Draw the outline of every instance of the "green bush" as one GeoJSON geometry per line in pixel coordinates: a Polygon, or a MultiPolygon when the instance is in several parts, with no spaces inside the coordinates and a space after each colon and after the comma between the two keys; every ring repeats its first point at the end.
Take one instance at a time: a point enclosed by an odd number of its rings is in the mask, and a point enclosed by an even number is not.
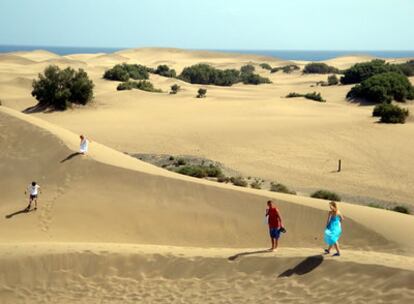
{"type": "Polygon", "coordinates": [[[300,69],[299,66],[292,64],[291,65],[287,65],[282,67],[276,67],[271,69],[271,73],[275,73],[281,70],[285,73],[289,73],[288,74],[296,70],[298,70],[300,69]]]}
{"type": "Polygon", "coordinates": [[[337,202],[341,201],[341,199],[339,195],[333,192],[325,190],[319,190],[311,194],[311,197],[313,198],[326,199],[324,200],[337,201],[337,202]]]}
{"type": "Polygon", "coordinates": [[[334,74],[329,76],[328,75],[327,83],[329,86],[336,85],[340,82],[339,81],[338,77],[334,74]]]}
{"type": "Polygon", "coordinates": [[[408,73],[405,75],[410,76],[412,71],[414,73],[414,63],[408,62],[404,64],[398,64],[400,65],[386,63],[384,60],[376,59],[369,62],[358,63],[354,65],[348,69],[344,71],[344,76],[342,76],[340,80],[342,84],[352,84],[359,83],[371,77],[376,75],[390,72],[394,72],[402,74],[408,73]]]}
{"type": "Polygon", "coordinates": [[[80,69],[77,71],[69,67],[62,70],[57,66],[52,65],[45,68],[43,75],[39,73],[38,80],[33,80],[32,85],[33,89],[31,93],[38,101],[39,105],[43,107],[50,107],[57,110],[65,110],[69,104],[80,104],[84,105],[91,101],[93,97],[93,89],[94,85],[84,70],[80,69]]]}
{"type": "Polygon", "coordinates": [[[182,158],[179,158],[175,163],[175,165],[176,167],[186,165],[186,160],[182,158]]]}
{"type": "Polygon", "coordinates": [[[149,73],[150,69],[144,66],[136,64],[128,64],[124,63],[122,64],[118,64],[113,67],[105,72],[103,76],[104,79],[119,81],[128,81],[130,77],[135,80],[145,80],[149,78],[149,73]]]}
{"type": "Polygon", "coordinates": [[[359,84],[355,86],[348,92],[347,97],[349,99],[359,99],[357,98],[365,99],[370,102],[377,103],[389,103],[393,100],[400,101],[404,101],[407,99],[414,99],[414,89],[407,77],[401,73],[391,72],[375,75],[363,81],[359,84]]]}
{"type": "Polygon", "coordinates": [[[244,84],[248,84],[257,85],[267,83],[271,83],[271,82],[268,78],[260,76],[261,75],[250,73],[242,73],[241,77],[244,84]]]}
{"type": "Polygon", "coordinates": [[[391,104],[384,103],[376,106],[373,111],[373,116],[376,117],[381,117],[380,122],[385,123],[405,123],[406,118],[409,116],[409,111],[406,109],[400,108],[399,106],[391,104]]]}
{"type": "Polygon", "coordinates": [[[171,78],[175,78],[176,76],[176,71],[174,69],[170,69],[167,65],[159,65],[155,71],[154,70],[154,74],[158,74],[158,75],[171,78]]]}
{"type": "Polygon", "coordinates": [[[213,165],[207,166],[198,165],[192,166],[188,165],[190,166],[185,166],[178,169],[176,172],[185,175],[199,178],[212,177],[219,177],[223,176],[221,169],[213,165]]]}
{"type": "Polygon", "coordinates": [[[410,210],[406,207],[404,206],[397,206],[393,208],[390,210],[397,212],[406,214],[410,214],[410,210]]]}
{"type": "Polygon", "coordinates": [[[320,93],[312,92],[313,93],[300,94],[295,92],[291,92],[285,97],[287,98],[291,98],[304,97],[304,98],[320,102],[325,102],[327,101],[323,99],[320,93]]]}
{"type": "Polygon", "coordinates": [[[263,69],[268,70],[272,70],[272,67],[267,63],[264,63],[260,64],[260,67],[263,69]]]}
{"type": "Polygon", "coordinates": [[[197,64],[192,66],[184,68],[182,72],[179,77],[182,80],[194,84],[212,84],[222,86],[231,86],[239,81],[240,73],[239,71],[234,69],[220,70],[213,67],[207,64],[197,64]]]}
{"type": "Polygon", "coordinates": [[[262,185],[262,182],[260,180],[256,179],[250,184],[251,188],[256,189],[261,189],[262,185]]]}
{"type": "Polygon", "coordinates": [[[325,63],[316,63],[312,62],[314,63],[310,63],[305,66],[303,72],[306,74],[324,74],[335,73],[339,73],[339,71],[337,68],[330,66],[325,63]]]}
{"type": "Polygon", "coordinates": [[[403,74],[407,76],[408,77],[414,76],[414,60],[411,60],[405,63],[399,64],[397,65],[403,74]]]}
{"type": "Polygon", "coordinates": [[[231,181],[233,185],[243,187],[247,187],[248,183],[247,182],[244,178],[239,176],[240,177],[231,177],[230,180],[231,181]]]}
{"type": "Polygon", "coordinates": [[[290,194],[296,194],[296,192],[291,190],[286,186],[282,184],[278,183],[274,183],[272,182],[271,184],[270,191],[275,192],[290,194]]]}
{"type": "Polygon", "coordinates": [[[247,65],[245,65],[241,67],[240,72],[243,74],[250,74],[254,72],[255,71],[255,67],[253,65],[249,64],[247,65]]]}
{"type": "Polygon", "coordinates": [[[202,98],[206,97],[207,89],[203,88],[200,88],[198,91],[197,99],[198,98],[202,98]]]}
{"type": "Polygon", "coordinates": [[[177,94],[180,89],[180,86],[176,84],[175,84],[171,86],[171,89],[170,94],[177,94]]]}
{"type": "Polygon", "coordinates": [[[136,89],[145,91],[150,92],[160,93],[163,91],[162,90],[154,88],[153,84],[151,82],[144,80],[142,80],[137,82],[133,81],[129,81],[120,83],[117,87],[117,90],[127,90],[136,89]]]}

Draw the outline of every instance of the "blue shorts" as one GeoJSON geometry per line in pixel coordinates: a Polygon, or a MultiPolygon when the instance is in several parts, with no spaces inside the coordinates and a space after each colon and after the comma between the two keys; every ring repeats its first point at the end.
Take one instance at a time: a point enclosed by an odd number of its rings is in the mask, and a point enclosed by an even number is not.
{"type": "Polygon", "coordinates": [[[281,233],[279,228],[269,228],[269,233],[271,238],[275,239],[279,239],[280,235],[280,233],[281,233]]]}

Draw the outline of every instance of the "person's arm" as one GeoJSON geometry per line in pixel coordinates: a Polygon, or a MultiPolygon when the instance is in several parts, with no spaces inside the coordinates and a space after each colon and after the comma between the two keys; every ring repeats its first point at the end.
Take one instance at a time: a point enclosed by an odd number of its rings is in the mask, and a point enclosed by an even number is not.
{"type": "Polygon", "coordinates": [[[332,215],[331,212],[332,211],[329,211],[328,216],[327,222],[326,226],[328,226],[332,215]]]}
{"type": "Polygon", "coordinates": [[[267,207],[265,214],[266,218],[269,214],[269,209],[267,207]]]}

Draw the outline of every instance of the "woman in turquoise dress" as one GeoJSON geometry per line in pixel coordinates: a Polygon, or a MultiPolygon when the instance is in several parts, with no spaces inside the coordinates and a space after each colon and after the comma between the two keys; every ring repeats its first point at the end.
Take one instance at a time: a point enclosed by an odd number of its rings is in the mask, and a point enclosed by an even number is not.
{"type": "Polygon", "coordinates": [[[343,217],[340,212],[335,202],[330,202],[329,206],[330,208],[326,227],[324,235],[324,241],[328,244],[328,248],[325,250],[325,254],[329,254],[332,247],[335,247],[336,253],[332,256],[340,256],[339,239],[341,235],[342,231],[341,224],[343,220],[343,217]]]}

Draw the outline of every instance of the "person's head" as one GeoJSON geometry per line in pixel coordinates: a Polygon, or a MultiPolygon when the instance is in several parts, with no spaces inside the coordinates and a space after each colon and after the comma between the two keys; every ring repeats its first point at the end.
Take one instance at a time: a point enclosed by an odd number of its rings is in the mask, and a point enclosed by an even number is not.
{"type": "Polygon", "coordinates": [[[339,209],[338,208],[336,202],[332,201],[329,203],[329,205],[330,209],[335,212],[339,209]]]}
{"type": "Polygon", "coordinates": [[[36,186],[36,182],[34,180],[31,184],[32,186],[36,186]]]}
{"type": "Polygon", "coordinates": [[[83,140],[84,139],[84,135],[80,135],[80,139],[83,140]]]}
{"type": "Polygon", "coordinates": [[[273,202],[270,200],[268,200],[267,203],[267,205],[269,208],[273,206],[273,202]]]}

